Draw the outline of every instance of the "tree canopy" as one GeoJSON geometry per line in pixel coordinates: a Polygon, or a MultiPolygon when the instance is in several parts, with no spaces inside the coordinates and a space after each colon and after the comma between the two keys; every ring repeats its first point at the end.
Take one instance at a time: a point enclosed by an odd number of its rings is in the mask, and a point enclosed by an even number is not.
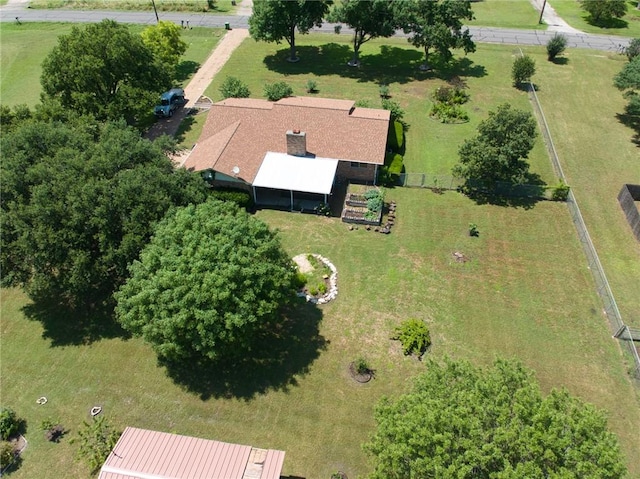
{"type": "Polygon", "coordinates": [[[260,330],[275,323],[280,319],[280,308],[295,296],[294,290],[295,267],[281,246],[278,236],[261,221],[250,215],[233,203],[210,199],[206,203],[181,208],[159,224],[151,241],[130,268],[131,276],[116,294],[118,319],[124,328],[148,341],[163,360],[178,362],[193,358],[206,358],[217,361],[249,354],[252,341],[260,330]]]}
{"type": "Polygon", "coordinates": [[[99,23],[82,27],[74,26],[69,34],[60,36],[57,44],[44,60],[41,81],[44,97],[57,99],[63,106],[82,114],[90,114],[101,120],[124,118],[130,124],[135,124],[146,115],[150,115],[159,94],[171,85],[170,73],[154,56],[153,52],[144,44],[140,35],[132,34],[127,27],[112,20],[104,20],[99,23]]]}
{"type": "Polygon", "coordinates": [[[554,390],[544,398],[531,372],[515,361],[496,360],[493,367],[483,370],[468,363],[449,360],[439,363],[432,360],[427,363],[427,371],[416,380],[412,391],[395,400],[384,398],[375,409],[376,433],[364,447],[374,458],[375,468],[371,479],[404,479],[430,477],[463,479],[504,478],[522,479],[563,478],[619,479],[625,476],[625,466],[616,436],[607,430],[607,421],[603,412],[562,390],[554,390]]]}
{"type": "Polygon", "coordinates": [[[172,72],[174,72],[180,60],[180,57],[187,51],[187,45],[181,37],[181,28],[171,21],[165,21],[161,20],[156,25],[152,25],[144,29],[140,35],[145,46],[150,49],[154,56],[172,72]]]}
{"type": "Polygon", "coordinates": [[[429,56],[431,51],[436,51],[444,62],[449,61],[452,57],[451,49],[463,49],[465,53],[474,52],[475,46],[468,28],[463,28],[463,20],[470,20],[474,18],[470,1],[466,0],[412,0],[408,1],[397,2],[397,14],[403,25],[404,32],[410,34],[408,41],[418,48],[423,48],[425,53],[425,68],[429,67],[429,56]]]}
{"type": "Polygon", "coordinates": [[[398,23],[396,17],[393,5],[393,0],[342,0],[342,3],[336,5],[332,11],[330,17],[331,21],[344,23],[354,30],[354,37],[353,41],[354,51],[354,55],[350,65],[356,66],[359,65],[359,52],[362,45],[366,42],[374,38],[381,37],[389,37],[393,35],[398,27],[398,23]]]}
{"type": "Polygon", "coordinates": [[[630,115],[640,116],[640,55],[632,58],[614,78],[614,85],[620,90],[624,92],[624,96],[628,99],[628,103],[626,107],[626,113],[630,115]]]}
{"type": "Polygon", "coordinates": [[[151,236],[155,224],[172,206],[204,201],[207,191],[202,178],[182,169],[175,169],[161,147],[161,141],[153,143],[141,138],[138,132],[120,122],[101,125],[81,119],[74,123],[27,121],[1,136],[3,159],[0,166],[3,185],[0,264],[2,268],[4,285],[23,285],[33,300],[44,299],[75,307],[103,304],[128,275],[127,267],[138,255],[151,236]]]}
{"type": "Polygon", "coordinates": [[[251,17],[249,19],[249,29],[251,37],[259,41],[273,42],[280,43],[284,38],[290,46],[290,61],[298,61],[295,44],[296,27],[300,34],[305,34],[315,26],[321,26],[323,18],[328,12],[330,1],[326,0],[255,0],[251,17]]]}
{"type": "Polygon", "coordinates": [[[595,23],[599,23],[609,21],[615,18],[621,18],[627,13],[627,4],[626,0],[580,0],[582,9],[589,13],[591,20],[595,23]]]}
{"type": "Polygon", "coordinates": [[[498,182],[523,183],[527,177],[529,165],[526,159],[534,144],[536,136],[536,123],[531,113],[513,108],[506,103],[498,106],[496,110],[489,112],[489,116],[479,124],[477,137],[464,141],[459,150],[460,162],[453,169],[454,175],[467,180],[467,187],[472,189],[472,185],[491,186],[498,182]]]}

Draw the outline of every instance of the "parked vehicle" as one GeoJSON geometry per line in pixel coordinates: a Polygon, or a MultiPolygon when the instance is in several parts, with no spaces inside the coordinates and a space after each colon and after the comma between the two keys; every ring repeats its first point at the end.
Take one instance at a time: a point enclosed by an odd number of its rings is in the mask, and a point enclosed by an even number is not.
{"type": "Polygon", "coordinates": [[[184,90],[180,88],[174,88],[161,95],[161,100],[160,104],[155,106],[154,112],[157,117],[171,117],[176,110],[185,103],[184,90]]]}

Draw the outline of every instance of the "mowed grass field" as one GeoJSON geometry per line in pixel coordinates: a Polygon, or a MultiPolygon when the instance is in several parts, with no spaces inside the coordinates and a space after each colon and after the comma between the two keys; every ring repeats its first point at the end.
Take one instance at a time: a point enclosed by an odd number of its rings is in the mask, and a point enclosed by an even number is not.
{"type": "MultiPolygon", "coordinates": [[[[87,477],[85,465],[74,460],[75,448],[69,442],[93,405],[103,405],[105,415],[120,428],[130,425],[287,451],[283,474],[322,479],[341,469],[350,477],[364,477],[371,467],[360,446],[374,430],[372,409],[381,396],[404,393],[425,364],[403,356],[397,343],[389,339],[394,326],[410,316],[427,320],[433,332],[433,357],[453,356],[488,365],[495,356],[517,357],[534,370],[545,391],[560,386],[607,411],[611,427],[620,437],[632,478],[640,476],[640,411],[637,390],[630,384],[617,343],[612,339],[565,205],[543,201],[528,209],[476,204],[455,192],[437,195],[429,190],[396,188],[387,190],[387,198],[398,203],[397,223],[389,237],[362,230],[350,231],[338,219],[264,210],[256,215],[281,232],[283,243],[291,255],[316,251],[326,256],[339,268],[339,299],[319,309],[316,343],[324,344],[288,386],[278,383],[264,391],[239,397],[201,396],[175,385],[157,365],[151,349],[140,340],[115,338],[84,345],[53,345],[40,323],[26,318],[22,310],[29,300],[16,289],[2,290],[1,357],[2,401],[28,420],[28,448],[14,478],[87,477]],[[376,370],[376,379],[364,386],[353,382],[347,372],[348,363],[363,354],[376,370]],[[70,431],[60,444],[47,443],[38,425],[46,417],[61,421],[70,431]],[[467,233],[469,222],[477,223],[481,237],[471,239],[467,233]],[[457,264],[451,253],[462,251],[470,261],[457,264]],[[50,399],[43,407],[35,402],[42,394],[50,399]]],[[[210,87],[210,97],[219,99],[217,88],[226,74],[234,74],[248,83],[255,97],[262,97],[263,83],[281,80],[291,83],[296,94],[303,94],[307,78],[315,78],[321,95],[368,101],[377,108],[379,83],[389,84],[393,98],[405,107],[409,130],[406,161],[409,171],[447,173],[456,160],[458,143],[474,133],[476,124],[502,100],[530,110],[527,95],[510,86],[509,72],[514,52],[512,47],[483,45],[455,70],[468,83],[472,101],[465,106],[472,120],[466,125],[443,125],[428,119],[429,94],[444,78],[415,71],[422,58],[401,39],[367,43],[360,70],[348,69],[348,36],[300,37],[302,61],[292,66],[284,61],[283,46],[244,43],[210,87]]],[[[531,49],[538,62],[540,92],[559,101],[597,102],[589,107],[557,109],[557,117],[551,117],[553,131],[567,125],[606,124],[610,168],[632,168],[632,162],[618,161],[635,152],[630,131],[620,123],[584,117],[618,93],[602,78],[597,95],[577,95],[570,83],[578,80],[590,83],[594,67],[600,76],[616,74],[618,60],[595,52],[570,52],[568,65],[544,65],[543,50],[531,49]],[[553,93],[552,84],[569,74],[564,89],[553,93]]],[[[587,160],[566,169],[579,199],[593,188],[588,180],[597,159],[587,160]]],[[[556,181],[540,140],[531,155],[532,169],[548,182],[556,181]]],[[[617,248],[631,248],[626,263],[634,267],[633,244],[623,241],[617,248]]],[[[573,147],[584,157],[596,141],[573,147]]],[[[235,379],[245,392],[252,389],[241,377],[235,379]]],[[[607,215],[620,213],[609,203],[607,215]]],[[[617,221],[620,239],[625,225],[617,221]]],[[[216,378],[213,370],[201,380],[216,378]]]]}

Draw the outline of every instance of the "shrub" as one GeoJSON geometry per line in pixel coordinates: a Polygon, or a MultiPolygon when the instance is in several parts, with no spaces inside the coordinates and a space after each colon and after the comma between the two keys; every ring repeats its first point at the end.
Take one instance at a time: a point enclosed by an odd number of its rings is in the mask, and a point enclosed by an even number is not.
{"type": "Polygon", "coordinates": [[[15,457],[15,452],[14,447],[11,443],[3,440],[0,444],[0,470],[4,470],[8,465],[12,463],[15,457]]]}
{"type": "Polygon", "coordinates": [[[317,289],[319,293],[319,294],[324,295],[327,291],[326,283],[324,282],[322,282],[318,284],[317,289]]]}
{"type": "Polygon", "coordinates": [[[390,175],[398,177],[402,173],[403,167],[403,156],[397,153],[392,154],[387,156],[391,156],[392,158],[388,166],[388,171],[390,175]]]}
{"type": "Polygon", "coordinates": [[[78,458],[85,460],[89,466],[92,474],[98,471],[115,445],[121,434],[113,429],[104,416],[94,418],[89,422],[83,422],[83,426],[78,432],[78,438],[73,439],[72,443],[79,442],[78,458]]]}
{"type": "Polygon", "coordinates": [[[390,98],[390,89],[388,85],[384,84],[382,84],[381,86],[380,84],[379,91],[380,97],[384,99],[390,98]]]}
{"type": "Polygon", "coordinates": [[[514,86],[519,86],[526,82],[530,82],[532,77],[535,73],[535,62],[530,56],[524,55],[516,58],[513,63],[512,70],[512,77],[514,86]]]}
{"type": "Polygon", "coordinates": [[[476,224],[474,223],[470,223],[469,226],[469,236],[476,237],[478,237],[480,233],[479,234],[479,230],[476,224]]]}
{"type": "Polygon", "coordinates": [[[266,97],[269,101],[277,101],[283,98],[292,96],[293,91],[291,86],[285,82],[275,82],[277,83],[267,84],[264,87],[264,93],[266,97]]]}
{"type": "Polygon", "coordinates": [[[640,38],[635,38],[630,41],[629,46],[625,48],[625,53],[628,58],[629,61],[633,60],[635,57],[640,55],[640,38]]]}
{"type": "Polygon", "coordinates": [[[552,201],[566,201],[569,194],[570,188],[561,178],[559,182],[553,189],[552,194],[552,201]]]}
{"type": "Polygon", "coordinates": [[[311,296],[315,296],[318,295],[318,289],[316,287],[313,287],[309,288],[309,293],[311,296]]]}
{"type": "Polygon", "coordinates": [[[361,356],[355,360],[354,363],[354,367],[355,371],[359,374],[365,374],[370,373],[370,367],[368,361],[363,357],[361,356]]]}
{"type": "Polygon", "coordinates": [[[430,332],[427,326],[424,322],[417,319],[408,319],[395,329],[392,339],[396,340],[400,340],[405,355],[418,354],[418,357],[422,357],[431,344],[430,332]]]}
{"type": "Polygon", "coordinates": [[[443,103],[454,104],[460,105],[465,103],[469,100],[470,96],[464,89],[457,87],[441,86],[435,89],[432,96],[435,102],[443,103]]]}
{"type": "Polygon", "coordinates": [[[210,195],[214,198],[223,201],[235,202],[239,207],[249,210],[254,206],[253,199],[250,193],[246,191],[229,188],[218,188],[210,190],[210,195]]]}
{"type": "Polygon", "coordinates": [[[438,103],[434,103],[430,112],[430,116],[437,118],[441,123],[460,123],[469,121],[469,116],[458,104],[438,103]]]}
{"type": "Polygon", "coordinates": [[[297,272],[294,279],[294,285],[296,289],[300,289],[304,288],[307,283],[308,279],[307,275],[306,274],[301,272],[302,271],[297,271],[297,272]]]}
{"type": "Polygon", "coordinates": [[[15,436],[19,433],[24,421],[18,417],[13,409],[6,407],[0,409],[0,440],[6,440],[15,436]]]}
{"type": "Polygon", "coordinates": [[[240,80],[231,76],[227,76],[224,80],[219,89],[220,93],[222,94],[223,98],[247,98],[251,95],[247,85],[240,80]]]}
{"type": "Polygon", "coordinates": [[[306,89],[307,93],[315,93],[319,90],[317,90],[317,84],[315,80],[309,79],[306,84],[306,89]]]}
{"type": "Polygon", "coordinates": [[[556,57],[562,53],[567,47],[567,36],[560,33],[555,33],[547,43],[547,58],[550,62],[556,57]]]}
{"type": "Polygon", "coordinates": [[[387,147],[394,152],[399,152],[403,150],[404,144],[404,129],[403,124],[395,120],[389,123],[389,127],[387,141],[387,147]]]}
{"type": "Polygon", "coordinates": [[[368,108],[370,107],[370,103],[369,100],[364,99],[360,99],[355,102],[355,107],[362,108],[368,108]]]}
{"type": "Polygon", "coordinates": [[[402,126],[404,131],[408,131],[409,127],[408,123],[403,119],[405,112],[396,101],[391,100],[387,98],[382,98],[382,108],[391,112],[391,120],[399,122],[402,126]]]}

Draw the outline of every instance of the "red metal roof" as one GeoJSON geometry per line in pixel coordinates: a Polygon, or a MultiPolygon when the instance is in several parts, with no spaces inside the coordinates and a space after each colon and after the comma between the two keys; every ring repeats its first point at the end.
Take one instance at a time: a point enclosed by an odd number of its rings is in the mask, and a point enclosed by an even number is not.
{"type": "Polygon", "coordinates": [[[279,479],[285,455],[284,451],[259,449],[248,446],[142,429],[127,427],[102,467],[99,479],[279,479]]]}

